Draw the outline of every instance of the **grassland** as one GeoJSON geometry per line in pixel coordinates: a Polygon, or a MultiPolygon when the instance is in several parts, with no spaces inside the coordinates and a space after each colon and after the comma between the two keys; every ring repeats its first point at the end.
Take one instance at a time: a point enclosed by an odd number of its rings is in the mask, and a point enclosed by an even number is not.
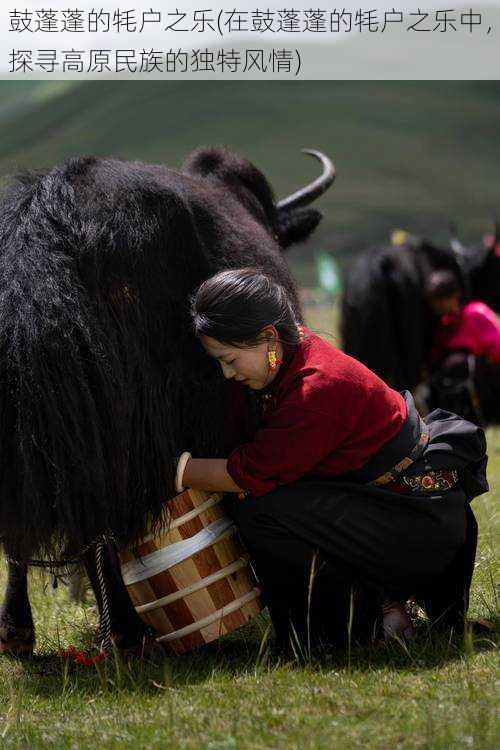
{"type": "Polygon", "coordinates": [[[200,145],[223,144],[252,160],[269,178],[279,198],[286,195],[317,175],[317,164],[300,154],[301,147],[319,148],[333,158],[339,171],[336,185],[317,202],[326,217],[311,243],[290,252],[304,283],[309,283],[306,265],[314,249],[333,250],[342,262],[367,244],[386,241],[393,226],[402,226],[414,232],[447,241],[449,221],[456,221],[462,239],[477,243],[500,210],[498,188],[500,157],[498,146],[498,123],[500,119],[500,83],[481,81],[298,81],[291,82],[227,81],[172,81],[22,82],[0,81],[0,178],[21,168],[51,166],[70,156],[85,154],[160,162],[177,169],[189,152],[200,145]]]}
{"type": "MultiPolygon", "coordinates": [[[[334,249],[342,260],[369,243],[384,240],[394,225],[445,239],[448,220],[455,220],[468,241],[477,241],[498,209],[500,90],[498,82],[227,82],[209,85],[205,82],[124,82],[70,83],[0,82],[0,178],[22,167],[50,166],[69,156],[88,153],[159,162],[177,168],[190,150],[202,144],[224,144],[253,160],[271,180],[279,197],[316,175],[316,167],[298,154],[303,146],[320,148],[334,157],[339,170],[338,184],[320,200],[327,217],[309,248],[295,248],[290,255],[295,274],[305,283],[314,283],[309,254],[315,249],[334,249]]],[[[75,667],[55,655],[61,646],[90,644],[97,622],[95,605],[70,603],[65,587],[53,590],[49,579],[33,572],[29,585],[38,635],[36,655],[30,660],[0,659],[0,747],[27,749],[151,748],[192,750],[341,749],[407,750],[411,748],[492,750],[500,746],[498,721],[498,654],[490,639],[438,638],[422,626],[416,641],[405,648],[397,644],[328,655],[305,663],[279,661],[266,646],[266,618],[201,652],[173,659],[165,657],[127,662],[118,657],[94,668],[75,667]]],[[[491,492],[473,502],[481,528],[470,614],[494,617],[498,609],[495,560],[500,504],[500,431],[489,430],[491,492]]],[[[335,340],[336,315],[309,310],[309,323],[335,340]]]]}
{"type": "MultiPolygon", "coordinates": [[[[0,660],[0,745],[7,748],[40,749],[146,748],[194,750],[339,749],[407,750],[415,748],[442,750],[454,748],[493,750],[499,746],[498,701],[498,654],[491,638],[438,637],[422,625],[416,640],[407,647],[398,643],[324,655],[319,659],[280,661],[270,650],[265,615],[237,633],[204,650],[178,658],[160,656],[142,661],[116,658],[91,668],[77,667],[55,655],[59,648],[71,644],[84,647],[90,643],[97,621],[93,602],[81,605],[70,602],[64,587],[53,590],[48,579],[34,572],[30,585],[38,636],[34,659],[19,661],[5,657],[0,660]]],[[[500,429],[488,431],[490,460],[489,477],[492,491],[473,502],[480,526],[480,540],[472,594],[471,615],[496,618],[498,604],[494,584],[496,573],[495,551],[500,503],[500,429]]],[[[308,323],[334,336],[335,316],[310,310],[308,323]]]]}

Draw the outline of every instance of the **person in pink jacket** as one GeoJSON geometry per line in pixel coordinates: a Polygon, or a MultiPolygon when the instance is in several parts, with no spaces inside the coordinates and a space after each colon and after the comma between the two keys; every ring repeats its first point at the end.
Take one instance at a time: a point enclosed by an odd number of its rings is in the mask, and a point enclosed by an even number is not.
{"type": "Polygon", "coordinates": [[[450,352],[459,350],[469,352],[477,357],[483,357],[493,364],[500,364],[500,320],[493,310],[481,301],[474,300],[462,305],[460,285],[452,271],[435,271],[430,276],[426,285],[427,298],[432,309],[440,318],[433,348],[430,355],[431,364],[440,361],[450,352]]]}

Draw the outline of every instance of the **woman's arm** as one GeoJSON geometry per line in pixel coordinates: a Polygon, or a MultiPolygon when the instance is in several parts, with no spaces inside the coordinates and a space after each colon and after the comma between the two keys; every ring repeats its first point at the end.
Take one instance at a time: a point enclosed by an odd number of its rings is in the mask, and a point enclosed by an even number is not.
{"type": "Polygon", "coordinates": [[[226,470],[227,460],[223,459],[190,458],[186,465],[183,476],[182,483],[184,487],[209,491],[230,492],[239,493],[243,491],[233,480],[226,470]]]}

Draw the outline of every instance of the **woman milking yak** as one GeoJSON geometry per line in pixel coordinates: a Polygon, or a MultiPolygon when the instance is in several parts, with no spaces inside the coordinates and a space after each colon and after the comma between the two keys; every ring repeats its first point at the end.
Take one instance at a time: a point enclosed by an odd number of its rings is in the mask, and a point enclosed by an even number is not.
{"type": "Polygon", "coordinates": [[[339,646],[348,636],[363,642],[382,634],[410,638],[414,631],[405,604],[411,597],[424,607],[433,626],[463,626],[475,558],[477,527],[469,502],[487,489],[485,435],[480,427],[439,408],[422,420],[408,391],[398,392],[388,387],[377,375],[298,322],[285,289],[257,268],[225,270],[203,282],[190,301],[194,331],[207,354],[219,362],[225,377],[230,380],[225,459],[190,455],[188,445],[178,461],[176,487],[225,492],[227,504],[254,563],[280,646],[286,650],[292,642],[339,646]]]}

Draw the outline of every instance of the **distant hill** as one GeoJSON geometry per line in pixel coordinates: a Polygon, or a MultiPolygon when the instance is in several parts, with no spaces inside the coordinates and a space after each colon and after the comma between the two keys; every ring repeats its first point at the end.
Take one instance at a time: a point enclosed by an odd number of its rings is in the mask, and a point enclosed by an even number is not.
{"type": "MultiPolygon", "coordinates": [[[[369,243],[384,241],[393,226],[403,226],[415,232],[446,240],[448,221],[455,220],[464,239],[475,242],[490,227],[493,214],[500,214],[500,84],[496,82],[315,81],[273,82],[142,81],[56,82],[0,82],[0,177],[23,167],[49,166],[69,156],[88,153],[159,162],[178,168],[189,151],[202,144],[224,144],[249,158],[267,174],[279,198],[316,176],[318,169],[313,160],[300,154],[301,147],[317,147],[333,157],[338,169],[338,182],[318,203],[327,214],[313,246],[334,250],[342,261],[369,243]]],[[[295,248],[291,256],[300,267],[310,255],[311,248],[295,248]]]]}

